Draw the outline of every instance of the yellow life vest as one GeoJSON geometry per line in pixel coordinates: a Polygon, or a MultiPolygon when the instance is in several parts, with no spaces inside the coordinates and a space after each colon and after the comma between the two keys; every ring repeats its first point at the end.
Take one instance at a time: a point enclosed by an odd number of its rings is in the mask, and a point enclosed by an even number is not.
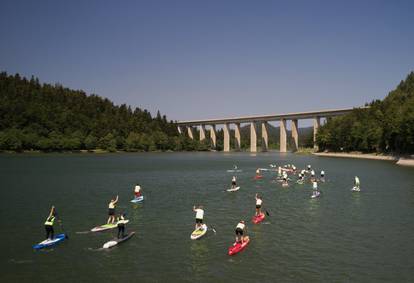
{"type": "Polygon", "coordinates": [[[55,218],[55,216],[51,215],[53,216],[48,217],[45,223],[44,224],[46,225],[53,226],[55,218]]]}

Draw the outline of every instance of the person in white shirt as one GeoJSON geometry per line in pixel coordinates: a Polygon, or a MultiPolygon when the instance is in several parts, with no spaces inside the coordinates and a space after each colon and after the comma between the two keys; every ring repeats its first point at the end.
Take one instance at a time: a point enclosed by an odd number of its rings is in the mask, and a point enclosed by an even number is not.
{"type": "Polygon", "coordinates": [[[255,197],[256,201],[256,213],[255,215],[257,216],[261,214],[262,213],[261,211],[262,201],[262,197],[260,196],[256,193],[255,197]]]}
{"type": "Polygon", "coordinates": [[[196,212],[196,220],[195,229],[199,229],[202,228],[204,213],[203,206],[197,206],[199,207],[193,206],[193,211],[196,212]]]}
{"type": "Polygon", "coordinates": [[[232,183],[231,187],[232,189],[236,188],[236,178],[234,175],[232,178],[232,183]]]}
{"type": "Polygon", "coordinates": [[[245,222],[242,219],[237,225],[235,230],[236,236],[236,243],[241,242],[242,245],[244,242],[244,234],[246,230],[245,222]]]}

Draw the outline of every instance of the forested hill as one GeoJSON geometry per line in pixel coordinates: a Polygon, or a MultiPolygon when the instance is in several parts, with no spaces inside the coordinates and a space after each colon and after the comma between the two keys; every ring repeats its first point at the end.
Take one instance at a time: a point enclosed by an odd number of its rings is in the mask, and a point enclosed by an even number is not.
{"type": "Polygon", "coordinates": [[[317,142],[321,150],[375,152],[401,154],[414,154],[414,72],[411,72],[404,81],[401,81],[397,88],[389,93],[385,99],[381,101],[377,100],[369,104],[370,109],[356,109],[351,113],[347,115],[331,119],[328,123],[321,127],[317,136],[317,142]]]}
{"type": "Polygon", "coordinates": [[[191,141],[183,136],[179,136],[174,122],[170,121],[159,113],[153,118],[148,111],[137,108],[133,109],[125,104],[118,106],[114,105],[110,100],[94,95],[87,95],[82,91],[65,88],[60,85],[40,84],[38,79],[33,77],[29,80],[17,74],[13,76],[4,72],[0,74],[0,150],[10,150],[14,151],[29,150],[57,151],[64,150],[100,149],[112,151],[119,150],[135,151],[172,150],[185,150],[204,149],[197,141],[191,141]]]}

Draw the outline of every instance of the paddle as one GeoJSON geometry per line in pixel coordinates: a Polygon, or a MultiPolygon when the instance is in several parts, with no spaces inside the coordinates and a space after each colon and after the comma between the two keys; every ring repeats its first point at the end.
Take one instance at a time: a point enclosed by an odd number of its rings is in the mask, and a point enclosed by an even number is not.
{"type": "Polygon", "coordinates": [[[267,209],[266,211],[265,209],[266,215],[270,217],[270,214],[267,209]]]}
{"type": "Polygon", "coordinates": [[[210,226],[211,228],[214,233],[216,234],[216,232],[215,228],[211,225],[210,226]]]}
{"type": "Polygon", "coordinates": [[[61,220],[60,222],[59,220],[59,224],[61,228],[61,229],[65,235],[65,238],[68,239],[69,239],[69,237],[67,233],[66,233],[61,220]]]}

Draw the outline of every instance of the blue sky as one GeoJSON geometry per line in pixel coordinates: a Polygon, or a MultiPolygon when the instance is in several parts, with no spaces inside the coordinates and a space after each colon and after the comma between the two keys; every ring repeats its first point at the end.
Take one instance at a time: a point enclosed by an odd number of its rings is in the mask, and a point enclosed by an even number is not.
{"type": "Polygon", "coordinates": [[[179,120],[281,113],[358,106],[377,98],[382,98],[414,69],[414,1],[408,1],[170,1],[3,1],[0,5],[0,70],[29,76],[33,74],[43,82],[60,83],[65,86],[108,97],[117,104],[123,103],[147,109],[154,113],[159,110],[169,118],[179,120]]]}

